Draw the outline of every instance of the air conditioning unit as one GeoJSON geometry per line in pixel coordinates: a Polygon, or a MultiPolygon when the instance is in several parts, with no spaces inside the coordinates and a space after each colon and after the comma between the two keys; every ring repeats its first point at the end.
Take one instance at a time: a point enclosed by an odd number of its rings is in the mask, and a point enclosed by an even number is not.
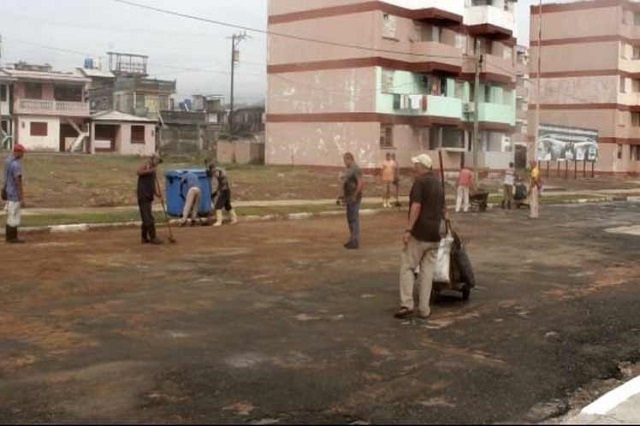
{"type": "Polygon", "coordinates": [[[475,104],[471,102],[467,102],[463,104],[463,112],[468,114],[469,113],[475,113],[475,104]]]}

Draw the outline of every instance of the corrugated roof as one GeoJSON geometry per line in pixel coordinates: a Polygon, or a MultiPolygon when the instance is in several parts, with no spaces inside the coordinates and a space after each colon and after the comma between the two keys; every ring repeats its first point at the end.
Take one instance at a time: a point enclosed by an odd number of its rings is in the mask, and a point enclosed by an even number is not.
{"type": "Polygon", "coordinates": [[[92,121],[101,121],[108,122],[106,121],[121,122],[131,122],[152,123],[156,123],[159,121],[144,117],[140,117],[123,113],[118,111],[107,111],[103,112],[100,112],[92,115],[92,121]]]}
{"type": "Polygon", "coordinates": [[[110,71],[103,71],[99,69],[77,68],[77,70],[85,76],[87,77],[108,78],[115,78],[115,75],[110,71]]]}
{"type": "Polygon", "coordinates": [[[44,81],[59,81],[83,83],[87,83],[91,81],[90,79],[76,74],[67,73],[49,72],[26,71],[11,69],[3,69],[4,72],[17,79],[44,81]]]}

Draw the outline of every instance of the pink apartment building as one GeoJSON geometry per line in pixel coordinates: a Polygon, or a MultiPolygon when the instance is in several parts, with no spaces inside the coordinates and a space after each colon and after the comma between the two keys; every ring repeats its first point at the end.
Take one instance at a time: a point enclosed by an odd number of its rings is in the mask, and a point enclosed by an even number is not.
{"type": "Polygon", "coordinates": [[[410,167],[410,157],[423,151],[437,156],[438,149],[443,151],[447,169],[458,169],[463,158],[470,165],[473,122],[477,113],[479,122],[479,166],[489,169],[503,169],[513,160],[512,134],[516,123],[516,98],[514,18],[515,0],[399,0],[377,1],[355,0],[269,0],[268,83],[266,126],[266,163],[340,167],[343,152],[352,151],[363,168],[376,168],[387,152],[395,152],[402,167],[410,167]],[[474,83],[477,60],[481,55],[484,61],[480,70],[480,85],[476,90],[474,83]],[[475,108],[475,90],[479,91],[479,106],[475,108]]]}
{"type": "Polygon", "coordinates": [[[529,109],[529,138],[533,141],[535,132],[535,112],[538,102],[540,109],[540,123],[599,130],[599,156],[594,168],[600,173],[640,173],[640,3],[624,0],[597,0],[543,5],[541,12],[538,7],[531,7],[530,75],[532,88],[529,109]],[[537,75],[539,16],[542,12],[541,73],[537,75]],[[541,89],[539,98],[535,89],[539,77],[541,89]]]}

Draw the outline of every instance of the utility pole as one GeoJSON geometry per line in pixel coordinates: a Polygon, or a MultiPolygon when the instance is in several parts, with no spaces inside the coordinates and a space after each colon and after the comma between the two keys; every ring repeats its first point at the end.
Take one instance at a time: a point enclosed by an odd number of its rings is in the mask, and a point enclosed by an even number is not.
{"type": "Polygon", "coordinates": [[[241,32],[243,33],[233,34],[231,38],[232,42],[231,63],[231,78],[230,101],[229,124],[229,130],[230,140],[233,140],[233,132],[234,104],[234,95],[235,73],[235,65],[239,60],[239,52],[238,47],[241,42],[247,38],[246,32],[241,32]]]}
{"type": "Polygon", "coordinates": [[[472,152],[474,172],[474,182],[478,183],[478,152],[480,143],[479,122],[480,80],[480,74],[483,63],[483,55],[479,54],[476,58],[475,78],[474,87],[474,121],[472,141],[472,152]]]}
{"type": "Polygon", "coordinates": [[[541,49],[542,27],[542,0],[540,0],[538,7],[538,29],[537,52],[537,80],[536,99],[535,130],[534,141],[530,156],[530,160],[537,160],[537,153],[539,138],[540,114],[541,92],[541,49]]]}

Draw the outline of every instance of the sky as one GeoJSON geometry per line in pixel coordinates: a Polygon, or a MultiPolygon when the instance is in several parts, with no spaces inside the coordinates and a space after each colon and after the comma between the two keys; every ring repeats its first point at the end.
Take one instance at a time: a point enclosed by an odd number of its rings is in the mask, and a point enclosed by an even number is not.
{"type": "MultiPolygon", "coordinates": [[[[106,51],[115,51],[148,55],[150,76],[162,79],[178,81],[178,98],[182,99],[194,94],[221,94],[229,97],[231,36],[240,30],[139,9],[113,0],[0,0],[0,34],[2,38],[2,64],[13,63],[22,60],[32,63],[50,63],[56,70],[69,71],[82,65],[86,56],[101,58],[106,67],[106,51]]],[[[266,30],[267,0],[132,0],[139,3],[261,30],[266,30]]],[[[240,44],[240,59],[236,73],[236,97],[238,102],[251,103],[263,100],[266,88],[266,35],[249,31],[249,37],[240,44]]],[[[521,44],[528,44],[530,4],[539,0],[519,0],[518,5],[517,35],[521,44]]]]}

